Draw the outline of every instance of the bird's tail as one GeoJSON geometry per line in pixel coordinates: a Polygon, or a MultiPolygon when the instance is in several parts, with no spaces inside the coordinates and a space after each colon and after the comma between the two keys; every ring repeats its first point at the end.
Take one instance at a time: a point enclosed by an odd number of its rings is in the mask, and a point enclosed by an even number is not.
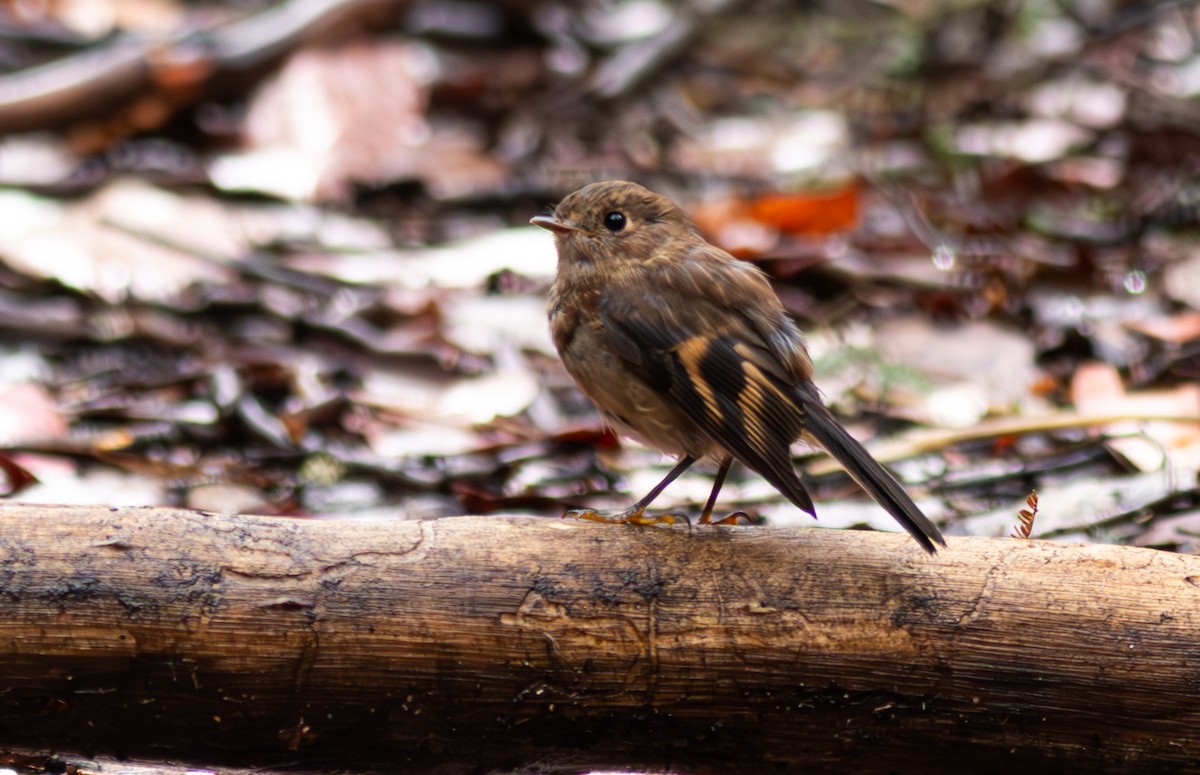
{"type": "Polygon", "coordinates": [[[930,553],[935,553],[938,545],[945,546],[946,542],[938,529],[920,510],[893,476],[855,439],[849,434],[824,405],[816,393],[816,388],[810,383],[797,387],[805,410],[805,431],[842,465],[850,476],[879,504],[894,518],[930,553]]]}

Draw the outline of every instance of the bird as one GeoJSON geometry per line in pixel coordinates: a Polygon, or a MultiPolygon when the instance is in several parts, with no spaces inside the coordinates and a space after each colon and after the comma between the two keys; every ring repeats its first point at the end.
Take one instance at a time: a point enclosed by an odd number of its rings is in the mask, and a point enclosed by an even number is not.
{"type": "Polygon", "coordinates": [[[678,460],[662,481],[626,510],[609,514],[577,508],[566,515],[607,522],[648,524],[660,521],[645,512],[667,486],[698,461],[717,463],[716,479],[699,521],[708,525],[729,469],[735,459],[762,476],[794,505],[816,518],[815,505],[793,465],[790,448],[799,439],[823,448],[842,465],[849,475],[931,554],[947,544],[937,527],[926,517],[892,475],[843,426],[822,401],[802,335],[761,269],[709,243],[681,207],[669,198],[630,181],[608,180],[588,184],[562,199],[550,214],[534,216],[529,222],[554,234],[557,270],[546,301],[552,340],[568,373],[614,429],[678,460]]]}

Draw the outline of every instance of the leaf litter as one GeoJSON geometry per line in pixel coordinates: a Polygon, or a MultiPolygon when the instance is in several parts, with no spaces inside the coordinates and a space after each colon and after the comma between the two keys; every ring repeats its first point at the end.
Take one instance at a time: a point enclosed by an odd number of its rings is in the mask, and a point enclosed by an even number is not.
{"type": "MultiPolygon", "coordinates": [[[[544,295],[555,269],[551,239],[524,224],[571,189],[598,177],[633,177],[681,201],[712,240],[764,268],[808,334],[826,397],[951,534],[1009,535],[1032,489],[1040,498],[1033,538],[1122,541],[1195,552],[1200,433],[1200,325],[1197,321],[1198,134],[1194,14],[1132,4],[1073,13],[1060,3],[947,7],[908,5],[822,11],[764,3],[678,7],[660,2],[529,9],[432,1],[386,19],[353,0],[304,19],[289,2],[267,11],[216,2],[206,15],[150,0],[139,4],[42,5],[23,21],[33,42],[53,27],[70,45],[1,40],[0,103],[0,384],[0,462],[11,496],[43,502],[144,503],[310,516],[370,515],[382,519],[500,511],[558,515],[569,505],[620,505],[665,470],[660,456],[613,437],[555,360],[544,325],[544,295]],[[79,62],[93,52],[149,60],[134,32],[178,43],[200,28],[216,43],[154,83],[79,62]],[[64,99],[74,84],[102,78],[117,86],[82,103],[64,99]],[[30,100],[28,67],[52,64],[30,100]]],[[[798,447],[825,526],[887,525],[838,470],[798,447]]],[[[735,472],[726,490],[729,508],[750,508],[776,523],[806,522],[755,475],[735,472]]],[[[664,493],[662,509],[695,508],[708,491],[703,471],[664,493]]]]}

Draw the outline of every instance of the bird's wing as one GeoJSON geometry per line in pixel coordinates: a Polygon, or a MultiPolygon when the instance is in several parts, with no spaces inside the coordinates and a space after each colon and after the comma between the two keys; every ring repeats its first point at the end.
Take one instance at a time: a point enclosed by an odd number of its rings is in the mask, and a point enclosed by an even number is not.
{"type": "Polygon", "coordinates": [[[735,264],[704,266],[684,273],[678,265],[665,267],[659,278],[607,289],[599,312],[605,336],[633,373],[686,412],[708,436],[761,475],[799,507],[812,514],[814,507],[792,464],[789,447],[801,434],[805,421],[803,405],[794,398],[789,374],[796,369],[778,349],[779,330],[794,330],[765,279],[735,264]],[[778,315],[778,324],[770,329],[755,317],[778,315]]]}

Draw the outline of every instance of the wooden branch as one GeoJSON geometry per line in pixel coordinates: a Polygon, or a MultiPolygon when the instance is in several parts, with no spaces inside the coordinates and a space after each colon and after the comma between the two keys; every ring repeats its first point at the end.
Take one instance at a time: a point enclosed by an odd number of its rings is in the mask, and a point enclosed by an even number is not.
{"type": "Polygon", "coordinates": [[[798,768],[862,772],[1158,771],[1194,767],[1200,756],[1200,558],[1124,547],[1059,545],[1012,539],[951,539],[949,548],[930,558],[905,535],[842,531],[757,528],[639,528],[527,518],[465,518],[392,523],[219,516],[173,510],[3,506],[0,513],[0,744],[207,762],[384,767],[391,771],[471,772],[537,763],[549,768],[664,767],[692,772],[752,772],[798,768]]]}

